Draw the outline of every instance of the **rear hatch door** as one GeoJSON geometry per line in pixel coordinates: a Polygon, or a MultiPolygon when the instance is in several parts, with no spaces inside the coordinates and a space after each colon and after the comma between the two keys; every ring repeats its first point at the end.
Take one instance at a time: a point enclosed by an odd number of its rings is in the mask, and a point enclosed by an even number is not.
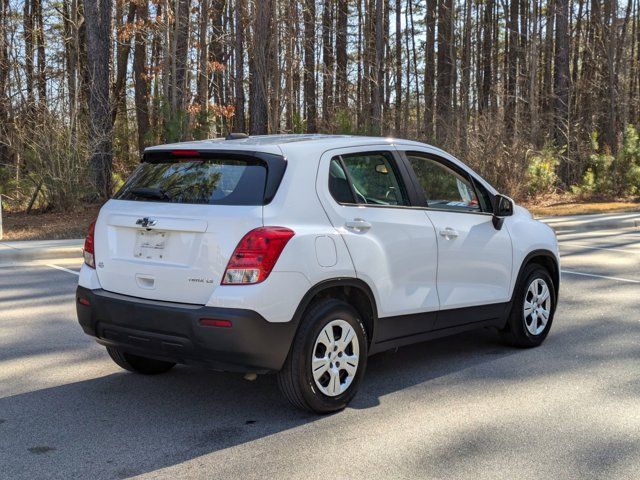
{"type": "Polygon", "coordinates": [[[254,156],[192,152],[185,156],[159,152],[149,161],[143,162],[116,195],[102,209],[96,224],[95,239],[96,272],[103,288],[108,291],[142,298],[194,304],[205,304],[221,281],[227,264],[237,244],[247,232],[262,225],[262,207],[265,201],[269,174],[273,175],[276,168],[254,156]]]}

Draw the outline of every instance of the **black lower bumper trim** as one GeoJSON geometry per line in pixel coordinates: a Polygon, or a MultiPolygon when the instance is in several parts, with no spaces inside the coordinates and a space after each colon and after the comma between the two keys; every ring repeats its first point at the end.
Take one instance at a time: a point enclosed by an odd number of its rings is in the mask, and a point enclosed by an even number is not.
{"type": "Polygon", "coordinates": [[[78,287],[76,297],[76,305],[79,322],[86,334],[94,336],[102,345],[115,347],[134,354],[178,363],[200,365],[220,370],[235,371],[276,371],[282,368],[296,331],[296,322],[276,323],[269,322],[253,310],[210,307],[149,300],[117,294],[101,290],[94,290],[78,287]],[[230,328],[202,326],[199,321],[203,318],[231,321],[230,328]]]}

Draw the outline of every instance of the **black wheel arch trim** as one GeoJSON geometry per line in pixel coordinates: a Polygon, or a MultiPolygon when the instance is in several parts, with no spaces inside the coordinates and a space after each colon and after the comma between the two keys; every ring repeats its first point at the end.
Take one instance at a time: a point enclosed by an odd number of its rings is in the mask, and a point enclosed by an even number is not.
{"type": "Polygon", "coordinates": [[[377,304],[373,292],[367,283],[360,279],[353,277],[339,277],[321,281],[310,288],[303,297],[298,306],[293,316],[292,320],[296,326],[296,334],[301,322],[302,316],[313,300],[317,296],[324,291],[336,287],[354,287],[364,292],[368,299],[372,310],[372,331],[368,342],[371,343],[376,329],[378,316],[377,309],[377,304]]]}
{"type": "Polygon", "coordinates": [[[518,282],[520,282],[523,272],[527,265],[531,263],[531,260],[537,257],[545,257],[551,260],[556,270],[549,273],[554,283],[555,291],[555,298],[554,309],[558,302],[560,283],[560,268],[557,257],[552,251],[544,249],[538,249],[532,251],[527,254],[521,263],[519,271],[515,281],[511,298],[511,302],[513,302],[518,282]]]}

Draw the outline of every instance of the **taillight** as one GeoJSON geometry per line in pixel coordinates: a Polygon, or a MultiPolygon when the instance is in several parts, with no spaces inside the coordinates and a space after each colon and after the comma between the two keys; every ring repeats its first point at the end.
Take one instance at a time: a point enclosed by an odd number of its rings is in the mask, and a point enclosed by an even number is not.
{"type": "Polygon", "coordinates": [[[88,231],[85,241],[83,250],[84,262],[90,267],[96,269],[95,258],[95,246],[94,241],[95,225],[96,221],[93,221],[90,225],[88,231]]]}
{"type": "Polygon", "coordinates": [[[254,284],[264,281],[270,274],[282,251],[288,242],[295,234],[292,230],[282,227],[261,227],[251,231],[244,236],[234,251],[228,264],[221,283],[225,285],[231,285],[254,284]]]}

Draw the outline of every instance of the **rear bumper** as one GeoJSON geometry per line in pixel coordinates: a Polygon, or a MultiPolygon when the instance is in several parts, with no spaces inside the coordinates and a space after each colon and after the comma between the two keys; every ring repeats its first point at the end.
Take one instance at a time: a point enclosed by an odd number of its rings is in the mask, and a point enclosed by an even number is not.
{"type": "Polygon", "coordinates": [[[234,371],[276,371],[282,368],[296,331],[296,323],[292,321],[284,323],[270,323],[255,311],[243,309],[210,307],[142,299],[109,292],[99,289],[93,291],[79,286],[76,293],[76,305],[79,322],[86,334],[94,336],[101,345],[117,347],[133,354],[185,364],[200,365],[219,370],[234,371]],[[199,322],[202,317],[229,321],[233,324],[230,328],[202,326],[199,322]]]}

